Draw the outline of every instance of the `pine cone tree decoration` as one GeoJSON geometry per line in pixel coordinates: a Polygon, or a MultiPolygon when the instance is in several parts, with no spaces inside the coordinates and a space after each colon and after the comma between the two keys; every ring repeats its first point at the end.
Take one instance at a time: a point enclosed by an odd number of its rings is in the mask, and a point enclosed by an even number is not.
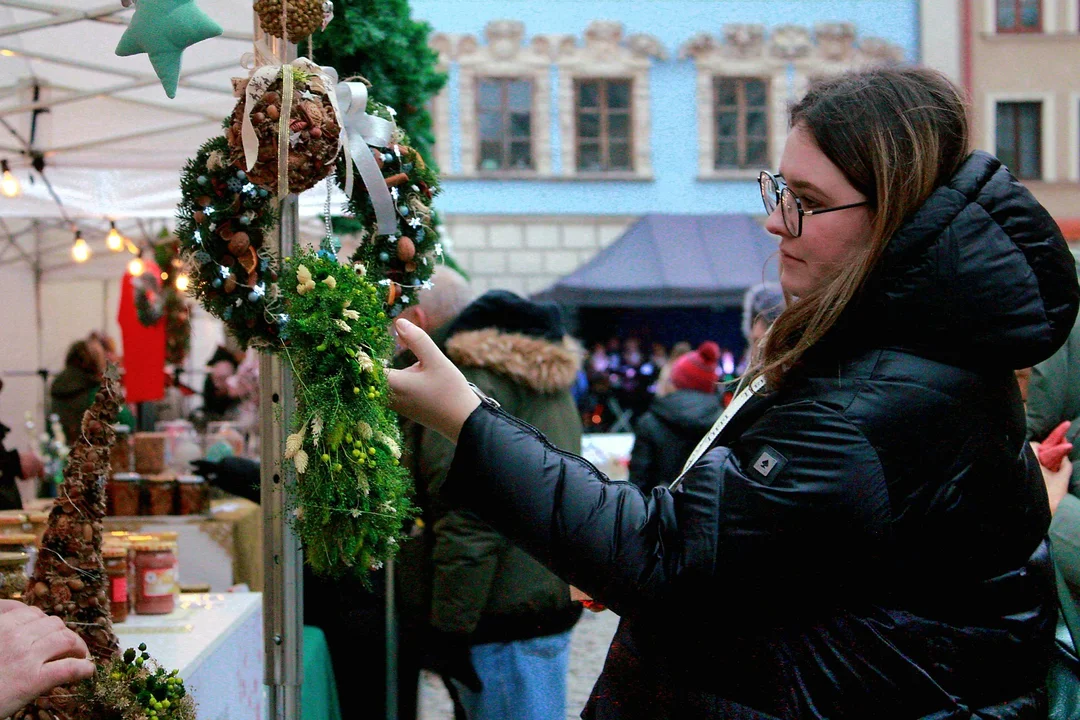
{"type": "MultiPolygon", "coordinates": [[[[107,579],[101,553],[106,480],[110,470],[110,449],[116,438],[112,425],[119,412],[121,395],[118,371],[110,365],[95,401],[84,414],[81,433],[73,440],[59,497],[50,514],[32,576],[24,593],[24,601],[62,619],[83,638],[95,662],[102,663],[115,657],[120,649],[112,626],[107,599],[107,579]]],[[[72,688],[59,688],[13,715],[14,720],[72,720],[89,717],[77,704],[72,688]]]]}
{"type": "MultiPolygon", "coordinates": [[[[339,149],[338,140],[341,130],[327,92],[318,76],[313,76],[312,81],[296,80],[291,109],[287,116],[289,124],[290,146],[288,157],[289,191],[295,193],[311,188],[331,172],[339,149]]],[[[249,116],[258,137],[258,160],[246,175],[251,182],[277,194],[277,172],[279,119],[284,111],[282,107],[282,81],[279,76],[256,101],[249,116]]],[[[242,142],[242,127],[245,99],[242,95],[231,116],[231,123],[226,133],[230,149],[230,160],[237,168],[245,168],[246,164],[242,142]]]]}
{"type": "MultiPolygon", "coordinates": [[[[321,28],[324,16],[323,0],[287,0],[286,21],[289,41],[296,44],[321,28]]],[[[261,27],[267,34],[281,39],[284,34],[282,27],[282,0],[255,0],[254,9],[259,18],[261,27]]]]}

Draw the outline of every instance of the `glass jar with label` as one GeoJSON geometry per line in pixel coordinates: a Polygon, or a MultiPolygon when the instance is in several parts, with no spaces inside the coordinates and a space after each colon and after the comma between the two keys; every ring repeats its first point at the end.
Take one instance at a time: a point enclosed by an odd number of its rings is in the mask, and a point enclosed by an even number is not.
{"type": "Polygon", "coordinates": [[[133,544],[135,568],[135,613],[140,614],[169,614],[175,609],[176,593],[176,584],[175,577],[177,564],[176,543],[160,541],[141,541],[133,544]]]}
{"type": "Polygon", "coordinates": [[[0,552],[0,599],[20,599],[26,586],[28,577],[25,569],[29,558],[26,553],[18,552],[0,552]]]}
{"type": "Polygon", "coordinates": [[[128,570],[128,550],[125,546],[118,544],[113,545],[105,544],[102,549],[102,553],[108,584],[107,592],[111,617],[114,623],[124,622],[129,614],[128,570]]]}
{"type": "Polygon", "coordinates": [[[116,432],[116,441],[110,448],[110,465],[112,473],[128,473],[134,471],[134,463],[133,440],[130,426],[122,423],[112,426],[116,432]]]}
{"type": "Polygon", "coordinates": [[[108,483],[107,488],[108,511],[111,516],[135,516],[141,514],[141,498],[143,483],[142,476],[136,473],[113,473],[108,483]]]}
{"type": "Polygon", "coordinates": [[[209,511],[209,487],[204,478],[197,475],[180,475],[178,479],[178,509],[180,515],[203,515],[209,511]]]}
{"type": "Polygon", "coordinates": [[[0,534],[24,533],[30,531],[30,527],[29,520],[26,514],[20,511],[0,511],[0,534]]]}

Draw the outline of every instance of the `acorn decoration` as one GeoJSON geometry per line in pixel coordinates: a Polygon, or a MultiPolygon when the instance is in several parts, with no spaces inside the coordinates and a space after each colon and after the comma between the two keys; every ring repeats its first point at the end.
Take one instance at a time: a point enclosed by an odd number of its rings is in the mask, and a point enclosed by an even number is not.
{"type": "MultiPolygon", "coordinates": [[[[293,73],[294,89],[290,108],[282,108],[283,97],[281,73],[255,100],[249,115],[258,139],[258,155],[256,163],[246,172],[250,181],[274,194],[278,192],[279,123],[283,113],[289,126],[288,175],[288,191],[295,193],[311,188],[331,172],[339,150],[340,126],[329,94],[331,90],[320,75],[291,66],[285,66],[286,71],[293,73]]],[[[248,80],[244,79],[234,82],[234,92],[240,98],[233,111],[226,135],[230,150],[230,160],[238,169],[246,166],[242,135],[248,80]]]]}
{"type": "Polygon", "coordinates": [[[324,0],[288,0],[284,13],[286,26],[284,31],[282,25],[283,8],[282,4],[283,0],[255,0],[254,9],[259,18],[260,26],[267,34],[281,39],[287,30],[289,42],[298,43],[323,26],[324,18],[324,0]]]}
{"type": "MultiPolygon", "coordinates": [[[[118,370],[111,364],[93,404],[84,414],[80,433],[75,437],[64,473],[63,491],[50,513],[34,569],[23,596],[25,602],[61,619],[84,640],[95,662],[101,664],[112,660],[120,651],[112,625],[107,594],[107,578],[101,554],[106,480],[110,473],[110,450],[116,439],[112,424],[119,413],[121,394],[118,370]]],[[[14,720],[70,720],[92,717],[79,703],[72,687],[56,689],[15,714],[14,720]]]]}

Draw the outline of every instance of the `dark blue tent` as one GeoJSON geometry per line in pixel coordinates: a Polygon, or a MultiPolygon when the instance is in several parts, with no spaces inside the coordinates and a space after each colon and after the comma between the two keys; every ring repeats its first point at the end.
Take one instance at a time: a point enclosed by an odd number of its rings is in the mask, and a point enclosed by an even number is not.
{"type": "Polygon", "coordinates": [[[777,280],[777,263],[771,259],[777,249],[777,240],[751,215],[739,214],[683,215],[647,214],[630,226],[620,238],[585,264],[546,289],[534,295],[532,299],[582,307],[706,307],[717,308],[741,306],[745,291],[757,283],[777,280]]]}

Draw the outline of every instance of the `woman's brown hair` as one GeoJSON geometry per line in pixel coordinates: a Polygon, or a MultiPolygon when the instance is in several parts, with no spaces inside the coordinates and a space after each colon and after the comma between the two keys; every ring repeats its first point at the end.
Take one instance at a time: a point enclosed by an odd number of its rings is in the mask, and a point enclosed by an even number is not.
{"type": "Polygon", "coordinates": [[[797,365],[804,353],[827,333],[861,287],[891,238],[909,216],[925,202],[934,189],[948,181],[968,155],[969,131],[966,103],[957,87],[939,72],[920,68],[883,68],[851,72],[816,83],[790,111],[790,126],[805,128],[821,150],[843,173],[850,183],[868,199],[873,213],[870,238],[861,254],[822,285],[796,300],[789,297],[787,309],[777,318],[766,339],[760,365],[748,373],[753,377],[764,373],[772,389],[780,386],[787,371],[797,365]]]}

